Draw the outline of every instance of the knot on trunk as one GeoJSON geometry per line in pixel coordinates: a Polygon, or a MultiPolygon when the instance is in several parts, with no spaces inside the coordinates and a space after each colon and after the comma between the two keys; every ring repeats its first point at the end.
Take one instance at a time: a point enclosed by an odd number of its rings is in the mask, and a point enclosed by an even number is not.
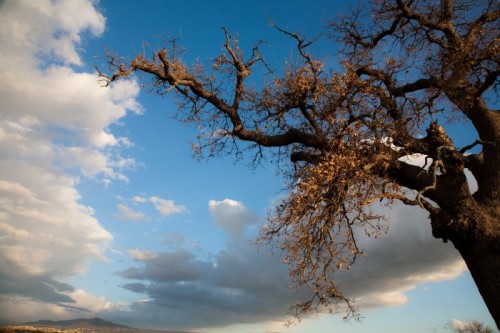
{"type": "Polygon", "coordinates": [[[440,209],[430,215],[433,237],[444,240],[442,242],[452,241],[454,245],[473,242],[483,238],[484,232],[479,228],[480,224],[478,220],[480,218],[477,213],[463,207],[457,207],[456,211],[447,211],[440,209]]]}

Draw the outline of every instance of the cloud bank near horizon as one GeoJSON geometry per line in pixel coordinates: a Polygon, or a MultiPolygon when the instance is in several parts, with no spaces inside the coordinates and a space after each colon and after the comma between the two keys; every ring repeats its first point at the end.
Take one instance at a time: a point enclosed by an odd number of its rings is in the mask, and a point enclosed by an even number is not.
{"type": "MultiPolygon", "coordinates": [[[[130,253],[137,264],[118,273],[130,281],[121,287],[145,296],[141,300],[130,305],[130,311],[108,311],[105,315],[120,322],[141,324],[153,328],[168,327],[172,329],[200,329],[244,323],[272,322],[277,320],[286,321],[289,307],[294,304],[307,298],[309,294],[307,289],[297,290],[291,289],[287,266],[277,252],[266,246],[256,247],[244,233],[249,227],[259,224],[259,218],[241,202],[227,199],[221,201],[209,200],[209,209],[214,225],[222,227],[226,233],[228,240],[222,250],[202,259],[194,249],[190,250],[182,247],[168,252],[154,252],[135,249],[130,253]]],[[[358,244],[366,250],[367,255],[359,260],[348,273],[341,272],[338,276],[338,283],[348,296],[358,299],[362,312],[368,309],[403,305],[408,299],[405,293],[423,283],[454,279],[465,271],[465,264],[453,248],[433,238],[424,213],[414,207],[395,205],[391,213],[390,232],[380,239],[361,237],[358,244]]]]}

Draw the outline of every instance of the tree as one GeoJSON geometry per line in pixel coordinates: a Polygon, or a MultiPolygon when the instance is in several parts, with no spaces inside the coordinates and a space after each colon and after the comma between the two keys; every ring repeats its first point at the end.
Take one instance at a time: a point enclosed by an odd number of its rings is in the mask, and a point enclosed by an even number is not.
{"type": "Polygon", "coordinates": [[[457,333],[493,333],[493,330],[489,327],[478,321],[474,320],[467,322],[457,322],[452,324],[451,327],[452,332],[457,333]]]}
{"type": "Polygon", "coordinates": [[[268,69],[259,43],[246,58],[235,39],[225,30],[224,53],[213,60],[211,68],[205,69],[199,64],[190,67],[182,61],[182,51],[173,40],[150,59],[141,54],[129,62],[109,53],[109,72],[97,71],[105,85],[141,72],[151,80],[150,88],[159,95],[173,92],[179,101],[180,111],[176,116],[186,121],[199,123],[209,135],[200,135],[195,150],[211,154],[241,153],[243,148],[254,149],[257,163],[268,151],[289,179],[289,196],[270,216],[269,223],[262,229],[260,239],[283,249],[290,267],[291,278],[296,284],[312,286],[312,298],[295,306],[296,314],[323,306],[334,307],[347,306],[347,317],[357,314],[354,302],[341,292],[333,278],[335,271],[349,269],[362,252],[355,240],[359,229],[374,237],[383,231],[382,216],[372,213],[371,204],[378,200],[388,204],[398,201],[428,210],[434,237],[453,244],[464,259],[496,324],[500,326],[500,113],[493,108],[498,98],[500,12],[496,0],[373,0],[370,13],[358,10],[329,24],[330,37],[344,45],[339,52],[340,71],[328,69],[308,52],[312,43],[298,34],[278,29],[296,41],[301,60],[261,86],[253,86],[248,79],[257,66],[268,69]],[[477,130],[477,140],[464,147],[456,147],[442,124],[446,122],[451,129],[458,121],[466,121],[477,130]],[[478,184],[478,192],[470,193],[464,169],[470,169],[478,184]],[[416,153],[426,157],[426,167],[413,166],[409,161],[416,153]]]}

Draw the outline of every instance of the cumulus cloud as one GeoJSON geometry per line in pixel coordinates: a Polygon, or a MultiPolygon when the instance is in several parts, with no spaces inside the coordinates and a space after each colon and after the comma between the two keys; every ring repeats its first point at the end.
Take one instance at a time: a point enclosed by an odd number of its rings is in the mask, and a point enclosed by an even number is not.
{"type": "Polygon", "coordinates": [[[349,271],[339,274],[339,280],[346,293],[361,300],[360,306],[365,307],[395,306],[404,304],[408,300],[405,292],[422,283],[450,280],[460,276],[466,269],[465,264],[454,247],[432,237],[430,222],[427,218],[427,213],[419,208],[395,204],[389,212],[384,212],[390,216],[390,232],[380,239],[361,237],[358,244],[365,250],[366,255],[359,260],[349,271]]]}
{"type": "MultiPolygon", "coordinates": [[[[45,0],[34,2],[28,0],[10,1],[2,1],[2,20],[0,24],[2,39],[9,39],[9,52],[17,55],[30,62],[26,63],[29,67],[37,64],[42,65],[50,58],[54,58],[65,64],[81,64],[82,62],[76,47],[81,40],[81,32],[88,31],[95,35],[100,35],[104,30],[105,18],[94,9],[91,1],[80,0],[54,3],[53,1],[45,0]],[[38,52],[35,57],[33,51],[38,52]]],[[[8,63],[13,63],[17,59],[11,59],[8,63]]]]}
{"type": "Polygon", "coordinates": [[[208,202],[209,208],[209,212],[213,219],[216,225],[222,228],[233,238],[237,238],[243,236],[244,227],[257,223],[257,217],[254,213],[244,206],[242,202],[229,199],[225,199],[221,201],[211,200],[208,202]]]}
{"type": "MultiPolygon", "coordinates": [[[[200,329],[240,323],[255,323],[280,319],[285,320],[289,306],[307,297],[310,291],[289,289],[288,265],[284,264],[278,250],[271,254],[272,249],[266,246],[256,247],[246,238],[241,236],[241,228],[234,232],[232,223],[247,225],[256,216],[240,202],[232,200],[218,201],[212,201],[209,206],[215,223],[226,228],[230,240],[223,249],[207,258],[201,258],[195,251],[177,250],[166,252],[134,251],[130,252],[137,264],[119,273],[123,277],[132,281],[122,286],[128,290],[145,295],[145,300],[131,304],[129,312],[108,313],[112,318],[156,327],[166,326],[177,329],[200,329]],[[157,318],[161,312],[161,323],[157,318]]],[[[430,228],[424,212],[413,207],[396,205],[391,212],[390,232],[382,238],[374,239],[360,236],[359,243],[366,251],[367,255],[363,257],[347,272],[340,271],[336,279],[342,290],[349,296],[358,299],[362,311],[372,308],[402,305],[408,301],[407,291],[422,283],[454,279],[465,271],[465,265],[453,247],[432,238],[430,228]]]]}
{"type": "Polygon", "coordinates": [[[161,213],[161,215],[165,217],[175,213],[180,213],[186,210],[185,206],[175,204],[173,200],[162,199],[162,198],[155,196],[149,198],[149,202],[150,200],[154,205],[157,210],[161,213]]]}
{"type": "MultiPolygon", "coordinates": [[[[9,270],[2,270],[2,278],[9,281],[10,290],[16,286],[20,291],[36,289],[33,279],[39,279],[39,285],[54,286],[46,281],[52,276],[65,276],[80,273],[84,270],[87,259],[104,259],[103,249],[112,239],[111,234],[103,228],[93,216],[92,209],[78,203],[80,197],[75,188],[75,179],[35,166],[5,160],[0,163],[0,173],[5,180],[0,180],[0,228],[3,232],[0,238],[0,259],[3,267],[9,267],[9,270]]],[[[56,289],[51,287],[56,298],[60,296],[56,289]]],[[[49,300],[45,297],[32,296],[42,300],[49,300]]]]}
{"type": "Polygon", "coordinates": [[[130,305],[131,311],[126,314],[122,313],[107,314],[113,318],[157,328],[162,326],[181,330],[238,323],[249,323],[283,316],[287,310],[287,306],[299,300],[298,295],[287,287],[287,269],[277,258],[269,255],[260,255],[255,248],[247,244],[240,244],[229,249],[221,251],[211,260],[199,259],[194,253],[183,250],[157,253],[155,257],[137,261],[140,267],[132,267],[119,273],[124,277],[136,281],[122,286],[128,290],[147,295],[147,301],[136,302],[130,305]],[[157,320],[159,312],[163,314],[161,321],[157,320]]]}
{"type": "Polygon", "coordinates": [[[130,311],[107,313],[108,317],[114,320],[152,327],[167,327],[175,329],[197,328],[222,325],[230,323],[248,323],[282,316],[287,312],[287,307],[300,299],[300,295],[288,287],[288,275],[287,266],[282,263],[279,256],[273,256],[264,249],[264,254],[259,253],[256,247],[250,244],[249,240],[241,236],[241,230],[237,228],[238,232],[232,232],[234,226],[230,223],[244,225],[256,222],[256,214],[239,202],[227,199],[222,201],[210,201],[209,208],[216,224],[221,224],[226,229],[231,240],[224,249],[215,254],[200,258],[197,250],[175,249],[168,252],[155,252],[132,249],[128,252],[138,264],[120,272],[119,275],[132,281],[121,287],[134,292],[144,294],[148,299],[130,304],[130,311]],[[158,314],[168,312],[159,322],[158,314]]]}
{"type": "Polygon", "coordinates": [[[119,148],[130,144],[126,138],[115,137],[109,130],[109,126],[125,116],[128,111],[138,113],[143,112],[136,100],[139,88],[135,82],[122,82],[110,89],[102,89],[97,84],[95,75],[74,67],[83,64],[77,46],[85,33],[100,34],[104,31],[105,18],[94,8],[93,2],[88,0],[60,1],[5,0],[0,5],[0,98],[2,105],[0,112],[0,231],[0,280],[0,320],[14,320],[18,317],[8,309],[16,309],[23,321],[42,304],[42,313],[60,313],[70,309],[84,309],[95,301],[79,302],[88,295],[61,281],[73,275],[82,273],[90,260],[105,260],[105,251],[113,237],[96,219],[92,208],[82,204],[77,186],[81,176],[101,179],[104,183],[114,180],[127,180],[124,171],[134,167],[135,160],[120,156],[119,148]]]}

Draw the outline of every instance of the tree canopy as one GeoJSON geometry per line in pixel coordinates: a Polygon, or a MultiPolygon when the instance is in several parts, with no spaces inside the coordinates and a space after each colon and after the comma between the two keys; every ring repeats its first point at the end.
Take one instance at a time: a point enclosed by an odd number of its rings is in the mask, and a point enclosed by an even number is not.
{"type": "Polygon", "coordinates": [[[221,154],[241,153],[241,142],[249,143],[257,161],[269,150],[271,159],[278,161],[289,182],[288,196],[269,217],[269,223],[262,228],[260,241],[272,243],[284,251],[294,284],[311,286],[313,296],[294,308],[297,314],[324,306],[337,310],[339,306],[347,306],[347,317],[357,314],[355,303],[340,290],[334,279],[335,271],[350,269],[362,252],[356,241],[356,230],[362,230],[372,237],[384,231],[383,217],[371,211],[375,200],[388,204],[398,201],[428,210],[434,237],[451,242],[462,255],[498,327],[500,320],[500,219],[500,112],[494,109],[498,99],[500,5],[494,0],[373,0],[367,9],[353,9],[350,14],[334,19],[328,24],[327,37],[342,44],[338,54],[339,71],[327,67],[308,51],[314,41],[277,27],[284,35],[296,41],[300,61],[286,66],[282,75],[274,75],[261,86],[252,85],[249,79],[259,65],[273,73],[266,62],[260,43],[246,53],[238,45],[238,41],[225,30],[224,52],[213,60],[211,66],[189,65],[182,60],[182,51],[174,39],[150,58],[142,54],[128,62],[113,54],[108,54],[110,70],[98,70],[104,86],[137,73],[144,73],[151,90],[160,95],[174,93],[179,103],[179,119],[203,125],[204,130],[194,148],[198,153],[221,154]],[[456,147],[446,129],[464,120],[477,130],[477,139],[464,147],[456,147]],[[477,192],[471,193],[464,170],[469,169],[479,184],[477,192]],[[425,156],[427,165],[423,168],[411,163],[414,156],[425,156]]]}

